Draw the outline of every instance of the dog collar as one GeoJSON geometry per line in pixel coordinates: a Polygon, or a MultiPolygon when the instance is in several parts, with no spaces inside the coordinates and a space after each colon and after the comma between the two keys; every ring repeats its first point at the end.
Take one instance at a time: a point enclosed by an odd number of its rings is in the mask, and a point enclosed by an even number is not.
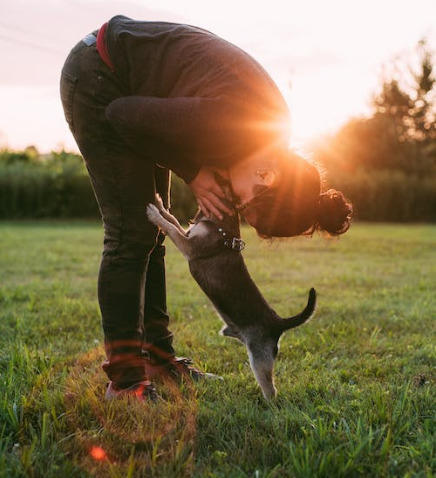
{"type": "Polygon", "coordinates": [[[240,252],[241,251],[245,248],[245,243],[242,239],[237,237],[229,238],[226,233],[222,228],[218,228],[218,230],[223,237],[224,240],[223,245],[227,248],[240,252]]]}

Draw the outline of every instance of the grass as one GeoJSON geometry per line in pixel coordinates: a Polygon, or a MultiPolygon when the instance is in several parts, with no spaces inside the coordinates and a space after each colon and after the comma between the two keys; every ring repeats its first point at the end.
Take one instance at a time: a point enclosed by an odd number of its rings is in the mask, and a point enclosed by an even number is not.
{"type": "Polygon", "coordinates": [[[272,403],[264,402],[249,368],[243,347],[217,334],[221,325],[211,306],[190,277],[186,263],[172,245],[168,244],[168,272],[169,305],[178,354],[192,357],[200,367],[224,375],[225,382],[183,387],[161,386],[164,402],[144,405],[125,401],[108,404],[101,401],[106,380],[100,368],[103,357],[99,312],[96,300],[96,281],[102,236],[99,224],[76,222],[0,223],[0,477],[248,477],[431,477],[435,472],[436,356],[435,352],[436,226],[412,225],[356,224],[341,240],[327,240],[317,237],[268,244],[258,240],[251,230],[243,230],[247,248],[244,254],[251,274],[272,306],[283,316],[290,316],[304,306],[309,288],[314,285],[320,297],[317,313],[309,324],[284,335],[276,367],[276,383],[280,396],[272,403]]]}

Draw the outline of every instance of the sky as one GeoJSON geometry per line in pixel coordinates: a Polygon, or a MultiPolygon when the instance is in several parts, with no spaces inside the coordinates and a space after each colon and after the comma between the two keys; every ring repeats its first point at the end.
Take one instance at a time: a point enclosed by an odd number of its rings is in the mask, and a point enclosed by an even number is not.
{"type": "Polygon", "coordinates": [[[65,58],[78,41],[117,13],[141,20],[161,20],[196,25],[209,30],[244,49],[261,63],[280,88],[290,108],[292,119],[292,147],[302,147],[317,135],[332,134],[350,118],[369,114],[371,96],[380,84],[383,65],[411,52],[421,38],[426,37],[431,47],[436,50],[436,0],[223,0],[217,1],[186,0],[0,0],[0,148],[22,149],[32,144],[42,152],[63,149],[78,151],[65,122],[59,96],[59,76],[65,58]]]}

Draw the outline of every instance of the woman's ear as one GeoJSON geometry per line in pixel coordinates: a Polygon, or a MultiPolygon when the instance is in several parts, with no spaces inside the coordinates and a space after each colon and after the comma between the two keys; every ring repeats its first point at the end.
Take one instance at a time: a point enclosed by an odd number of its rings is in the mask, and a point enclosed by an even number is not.
{"type": "Polygon", "coordinates": [[[277,173],[275,169],[269,168],[260,168],[256,170],[256,175],[258,179],[260,184],[265,186],[270,187],[275,185],[277,180],[277,173]]]}

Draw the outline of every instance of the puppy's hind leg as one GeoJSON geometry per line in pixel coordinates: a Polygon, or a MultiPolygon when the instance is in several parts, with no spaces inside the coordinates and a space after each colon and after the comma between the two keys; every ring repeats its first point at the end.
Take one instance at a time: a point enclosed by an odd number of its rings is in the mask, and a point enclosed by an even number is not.
{"type": "Polygon", "coordinates": [[[250,341],[248,339],[246,345],[251,368],[260,386],[264,397],[268,400],[276,396],[276,389],[274,385],[273,372],[275,356],[274,355],[274,348],[277,343],[272,341],[266,342],[259,337],[257,337],[253,343],[253,336],[250,341]]]}

